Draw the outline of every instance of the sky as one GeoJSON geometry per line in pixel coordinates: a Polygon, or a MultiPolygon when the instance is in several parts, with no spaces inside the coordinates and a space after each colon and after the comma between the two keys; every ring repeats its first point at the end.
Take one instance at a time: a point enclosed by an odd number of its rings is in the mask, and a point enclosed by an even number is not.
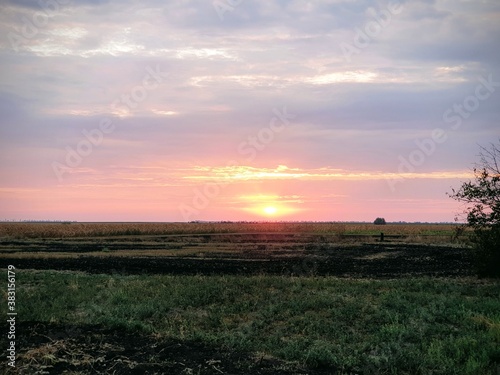
{"type": "Polygon", "coordinates": [[[0,220],[156,221],[231,220],[328,221],[372,221],[378,216],[390,221],[451,222],[464,208],[445,194],[470,179],[480,148],[500,140],[500,2],[496,0],[415,0],[409,1],[343,0],[173,0],[119,1],[103,0],[0,0],[0,220]]]}

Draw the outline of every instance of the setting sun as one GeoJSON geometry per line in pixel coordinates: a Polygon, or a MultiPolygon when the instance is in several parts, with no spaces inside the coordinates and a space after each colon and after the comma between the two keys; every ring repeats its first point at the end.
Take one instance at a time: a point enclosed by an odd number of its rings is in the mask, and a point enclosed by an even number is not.
{"type": "Polygon", "coordinates": [[[248,206],[242,209],[255,215],[255,218],[259,217],[261,218],[266,217],[266,220],[273,219],[278,217],[282,219],[287,217],[300,211],[299,207],[293,207],[289,205],[285,204],[281,202],[277,199],[269,199],[271,198],[270,194],[269,196],[258,195],[260,196],[252,196],[252,200],[256,201],[261,200],[261,202],[255,205],[248,206]]]}
{"type": "Polygon", "coordinates": [[[276,207],[272,206],[268,206],[264,208],[264,212],[268,215],[273,215],[277,213],[277,211],[276,207]]]}

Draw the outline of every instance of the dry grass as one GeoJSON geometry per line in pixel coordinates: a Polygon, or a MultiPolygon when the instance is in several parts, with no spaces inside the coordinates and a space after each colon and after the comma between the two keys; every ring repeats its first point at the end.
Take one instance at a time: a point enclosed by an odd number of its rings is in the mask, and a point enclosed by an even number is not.
{"type": "Polygon", "coordinates": [[[483,315],[477,315],[472,317],[472,320],[481,326],[482,326],[489,330],[489,331],[496,339],[500,341],[500,319],[497,317],[495,320],[487,317],[483,315]]]}
{"type": "Polygon", "coordinates": [[[428,235],[441,235],[452,236],[458,225],[448,224],[390,224],[382,226],[377,226],[372,224],[328,223],[273,223],[268,223],[73,223],[69,224],[57,223],[0,223],[0,238],[20,239],[25,238],[64,238],[118,236],[139,235],[197,234],[232,233],[318,233],[342,235],[347,234],[377,234],[382,231],[387,235],[400,235],[413,236],[417,238],[428,235]]]}

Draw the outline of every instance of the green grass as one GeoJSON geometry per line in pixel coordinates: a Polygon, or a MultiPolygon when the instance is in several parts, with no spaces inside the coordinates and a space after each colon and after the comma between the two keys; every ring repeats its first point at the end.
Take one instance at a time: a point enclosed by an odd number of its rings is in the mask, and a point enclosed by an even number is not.
{"type": "MultiPolygon", "coordinates": [[[[500,283],[470,280],[433,279],[353,280],[330,277],[293,278],[281,276],[145,276],[89,275],[81,273],[18,270],[16,274],[18,318],[25,321],[62,322],[99,324],[183,339],[197,339],[209,344],[267,354],[317,367],[333,366],[348,371],[373,371],[367,373],[405,374],[495,374],[500,364],[500,283]]],[[[5,316],[6,304],[4,300],[0,313],[5,316]]],[[[6,281],[6,272],[2,272],[2,279],[6,281]]],[[[0,286],[4,292],[6,283],[0,286]]]]}

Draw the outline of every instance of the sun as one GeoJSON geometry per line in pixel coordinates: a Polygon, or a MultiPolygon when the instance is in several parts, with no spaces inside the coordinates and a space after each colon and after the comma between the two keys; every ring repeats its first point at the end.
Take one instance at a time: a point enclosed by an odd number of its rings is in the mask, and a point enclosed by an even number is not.
{"type": "Polygon", "coordinates": [[[265,214],[269,215],[273,215],[277,213],[277,208],[273,206],[268,206],[263,209],[263,210],[265,214]]]}
{"type": "Polygon", "coordinates": [[[300,209],[296,207],[292,207],[288,205],[283,204],[280,202],[265,201],[248,207],[242,208],[246,211],[250,212],[252,215],[259,216],[264,220],[276,220],[279,218],[285,217],[300,211],[300,209]]]}

